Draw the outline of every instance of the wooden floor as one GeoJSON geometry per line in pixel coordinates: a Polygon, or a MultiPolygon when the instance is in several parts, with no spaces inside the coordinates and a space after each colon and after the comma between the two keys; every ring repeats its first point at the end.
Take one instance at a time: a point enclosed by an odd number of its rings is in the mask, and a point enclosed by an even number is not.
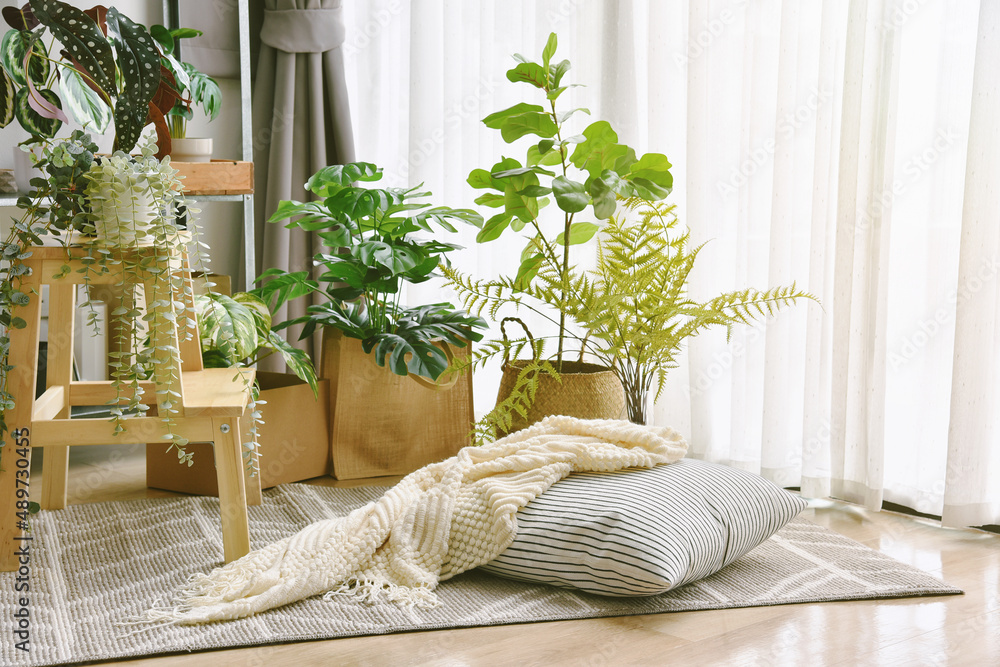
{"type": "MultiPolygon", "coordinates": [[[[939,577],[967,592],[963,596],[823,603],[476,628],[343,639],[125,661],[112,664],[152,667],[326,665],[433,665],[439,667],[557,665],[761,665],[818,667],[825,665],[939,665],[1000,666],[1000,536],[972,530],[941,529],[934,522],[884,512],[878,514],[841,502],[815,502],[802,516],[939,577]]],[[[138,448],[79,448],[71,455],[70,502],[90,502],[174,495],[145,488],[143,451],[138,448]]],[[[33,460],[33,496],[40,495],[40,464],[33,460]]],[[[325,478],[311,483],[334,485],[341,483],[325,478]]]]}

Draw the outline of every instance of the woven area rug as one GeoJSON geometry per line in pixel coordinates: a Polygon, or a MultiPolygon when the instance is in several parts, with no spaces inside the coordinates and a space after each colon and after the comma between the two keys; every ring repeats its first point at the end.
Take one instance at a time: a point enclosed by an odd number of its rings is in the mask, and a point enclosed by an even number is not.
{"type": "MultiPolygon", "coordinates": [[[[78,505],[36,515],[31,522],[29,611],[30,615],[30,652],[19,651],[10,639],[18,598],[14,573],[0,573],[0,661],[7,665],[41,665],[405,631],[823,601],[954,594],[961,592],[924,573],[805,520],[795,520],[761,546],[713,576],[659,596],[625,599],[601,597],[552,587],[509,581],[473,571],[439,585],[441,607],[427,612],[387,604],[372,606],[348,600],[327,602],[318,597],[241,620],[194,627],[161,628],[132,634],[120,623],[170,596],[193,572],[206,572],[221,563],[222,547],[217,498],[189,497],[78,505]]],[[[288,484],[266,492],[264,506],[251,508],[251,536],[254,549],[292,534],[312,521],[339,516],[378,497],[385,488],[365,487],[347,489],[288,484]]]]}

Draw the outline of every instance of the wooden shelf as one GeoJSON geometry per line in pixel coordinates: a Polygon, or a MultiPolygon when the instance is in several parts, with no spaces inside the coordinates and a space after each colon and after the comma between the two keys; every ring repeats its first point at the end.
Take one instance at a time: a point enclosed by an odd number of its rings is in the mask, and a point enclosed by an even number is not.
{"type": "Polygon", "coordinates": [[[253,162],[224,160],[213,160],[209,162],[170,162],[171,166],[179,171],[179,176],[183,177],[184,189],[185,194],[210,196],[223,195],[238,195],[253,194],[253,162]]]}

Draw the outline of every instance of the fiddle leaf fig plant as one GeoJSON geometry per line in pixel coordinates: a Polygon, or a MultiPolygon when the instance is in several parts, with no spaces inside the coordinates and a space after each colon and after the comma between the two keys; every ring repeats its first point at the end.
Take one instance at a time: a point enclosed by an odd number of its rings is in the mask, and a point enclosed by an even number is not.
{"type": "MultiPolygon", "coordinates": [[[[473,188],[489,190],[475,200],[477,204],[499,210],[483,226],[476,240],[483,243],[498,239],[508,230],[514,233],[526,231],[524,248],[513,282],[519,289],[529,286],[542,269],[556,272],[562,285],[559,292],[562,302],[570,298],[568,287],[572,265],[570,247],[589,242],[601,228],[600,222],[579,219],[588,212],[598,221],[607,220],[616,212],[618,197],[637,197],[646,201],[660,201],[670,193],[673,183],[669,161],[664,154],[648,153],[638,157],[634,149],[620,142],[617,133],[607,121],[598,120],[589,124],[580,134],[568,134],[567,125],[576,114],[591,114],[586,107],[564,110],[556,106],[559,99],[572,86],[563,81],[571,66],[569,60],[554,61],[558,37],[552,32],[537,63],[515,54],[516,65],[505,73],[509,81],[533,87],[541,104],[522,102],[483,118],[485,126],[499,131],[504,142],[511,143],[529,135],[540,139],[528,147],[523,163],[506,156],[488,169],[474,169],[466,180],[473,188]],[[541,210],[553,200],[558,211],[550,217],[541,210]]],[[[557,367],[562,360],[566,335],[566,314],[559,308],[557,367]]]]}
{"type": "Polygon", "coordinates": [[[323,302],[307,307],[307,315],[279,324],[275,328],[303,324],[302,339],[313,334],[317,327],[334,327],[346,336],[361,340],[365,353],[374,352],[375,362],[401,376],[411,373],[437,381],[450,364],[446,355],[434,342],[444,341],[460,348],[483,337],[477,330],[486,327],[485,321],[443,302],[410,307],[401,304],[402,285],[428,281],[456,245],[414,236],[419,232],[457,231],[454,222],[481,226],[483,220],[475,211],[436,206],[417,201],[431,194],[416,188],[365,188],[352,183],[380,181],[383,171],[371,163],[354,163],[327,167],[312,175],[305,188],[323,199],[315,202],[282,201],[269,222],[288,221],[285,226],[316,234],[326,249],[313,257],[318,274],[269,269],[260,276],[261,286],[256,292],[274,310],[293,298],[318,296],[323,302]]]}

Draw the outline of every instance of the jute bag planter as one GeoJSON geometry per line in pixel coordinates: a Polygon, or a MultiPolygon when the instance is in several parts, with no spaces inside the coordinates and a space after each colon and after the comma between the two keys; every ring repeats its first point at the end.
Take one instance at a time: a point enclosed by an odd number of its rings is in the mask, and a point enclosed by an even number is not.
{"type": "MultiPolygon", "coordinates": [[[[621,419],[626,410],[625,393],[620,380],[610,368],[582,361],[582,353],[579,361],[564,361],[558,370],[560,376],[558,380],[544,373],[540,374],[535,399],[527,410],[526,418],[514,413],[510,433],[525,428],[550,415],[563,415],[587,419],[621,419]]],[[[497,400],[498,404],[508,397],[514,389],[519,374],[528,364],[538,360],[511,360],[505,355],[497,400]]],[[[506,342],[507,336],[503,325],[512,321],[521,325],[530,341],[532,350],[536,349],[532,335],[522,321],[516,318],[504,318],[501,322],[501,334],[506,342]]]]}
{"type": "MultiPolygon", "coordinates": [[[[372,356],[364,352],[360,340],[346,337],[338,330],[324,329],[320,376],[330,380],[330,408],[331,420],[330,447],[332,462],[331,474],[338,479],[350,479],[407,474],[425,465],[450,457],[472,442],[470,435],[474,423],[472,377],[471,371],[451,375],[445,384],[437,385],[423,378],[397,375],[387,368],[378,366],[372,356]]],[[[448,355],[466,355],[469,348],[454,348],[441,344],[448,355]]]]}

